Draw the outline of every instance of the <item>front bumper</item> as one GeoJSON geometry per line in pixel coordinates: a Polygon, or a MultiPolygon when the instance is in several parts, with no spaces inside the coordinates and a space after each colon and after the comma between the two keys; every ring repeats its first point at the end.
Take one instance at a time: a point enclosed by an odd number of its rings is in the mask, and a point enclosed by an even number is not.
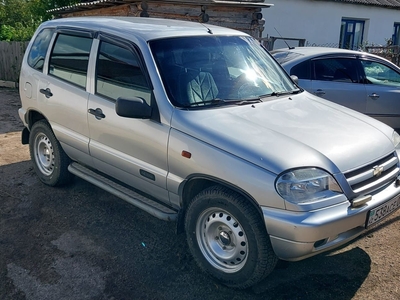
{"type": "Polygon", "coordinates": [[[365,225],[368,213],[372,209],[400,195],[400,188],[397,180],[387,187],[378,193],[373,195],[371,200],[361,207],[353,208],[350,202],[346,201],[336,205],[313,211],[303,212],[299,212],[262,207],[264,219],[275,254],[282,260],[295,261],[303,259],[337,247],[350,241],[365,231],[365,225]]]}

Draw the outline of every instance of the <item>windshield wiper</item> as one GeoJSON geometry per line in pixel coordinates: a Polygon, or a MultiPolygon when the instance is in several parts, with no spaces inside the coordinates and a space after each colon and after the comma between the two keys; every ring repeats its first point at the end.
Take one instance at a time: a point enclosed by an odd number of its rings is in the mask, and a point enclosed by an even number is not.
{"type": "Polygon", "coordinates": [[[260,96],[260,98],[272,96],[280,96],[287,95],[296,94],[302,91],[301,89],[293,89],[295,90],[285,91],[277,92],[273,92],[269,94],[267,94],[260,96]]]}
{"type": "Polygon", "coordinates": [[[197,107],[212,106],[217,106],[225,103],[225,100],[219,99],[220,98],[215,98],[215,99],[198,102],[195,102],[187,104],[182,107],[186,108],[193,107],[197,107]]]}
{"type": "Polygon", "coordinates": [[[231,104],[238,105],[242,105],[258,103],[262,102],[261,98],[259,97],[257,98],[246,99],[236,100],[225,100],[226,103],[231,104]]]}
{"type": "Polygon", "coordinates": [[[215,99],[199,102],[191,103],[184,106],[185,108],[189,108],[198,107],[198,108],[206,106],[211,106],[230,105],[241,105],[257,103],[262,102],[263,101],[259,98],[252,99],[236,100],[231,100],[227,99],[227,100],[216,98],[215,99]]]}

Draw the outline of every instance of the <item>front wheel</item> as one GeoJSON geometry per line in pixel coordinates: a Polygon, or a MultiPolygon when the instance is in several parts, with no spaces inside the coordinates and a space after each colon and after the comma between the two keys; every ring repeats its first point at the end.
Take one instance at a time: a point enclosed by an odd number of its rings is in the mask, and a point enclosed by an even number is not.
{"type": "Polygon", "coordinates": [[[34,164],[34,169],[42,182],[50,186],[57,186],[67,184],[72,180],[73,176],[67,169],[70,162],[69,158],[63,150],[61,146],[47,122],[43,120],[35,122],[31,130],[29,140],[29,146],[31,159],[34,164]]]}
{"type": "Polygon", "coordinates": [[[257,210],[242,196],[223,187],[213,186],[198,194],[190,203],[186,212],[185,227],[188,244],[193,257],[201,269],[225,285],[240,289],[250,287],[265,278],[274,268],[277,262],[277,258],[274,253],[264,224],[257,210]]]}

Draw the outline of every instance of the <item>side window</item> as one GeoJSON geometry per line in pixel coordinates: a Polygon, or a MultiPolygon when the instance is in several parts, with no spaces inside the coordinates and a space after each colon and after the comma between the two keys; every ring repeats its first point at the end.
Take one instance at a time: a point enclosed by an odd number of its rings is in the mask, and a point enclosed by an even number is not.
{"type": "Polygon", "coordinates": [[[310,60],[309,60],[302,62],[295,66],[290,70],[290,75],[296,75],[299,79],[303,79],[310,80],[311,78],[311,65],[310,60]]]}
{"type": "Polygon", "coordinates": [[[314,76],[315,80],[328,81],[342,82],[349,83],[358,83],[359,81],[358,79],[359,77],[357,73],[357,63],[355,59],[337,58],[328,58],[326,59],[319,59],[313,61],[313,66],[314,76]]]}
{"type": "Polygon", "coordinates": [[[57,38],[50,57],[49,70],[49,74],[71,83],[85,89],[86,83],[88,63],[92,42],[92,38],[62,34],[59,34],[57,38]]]}
{"type": "Polygon", "coordinates": [[[400,74],[394,70],[387,66],[378,62],[371,61],[361,60],[361,63],[368,83],[373,84],[377,84],[389,86],[395,86],[400,87],[400,74]]]}
{"type": "Polygon", "coordinates": [[[148,85],[145,77],[139,65],[139,58],[135,53],[128,49],[117,45],[102,41],[100,45],[96,69],[96,94],[102,95],[115,100],[121,97],[127,98],[138,97],[144,99],[150,106],[151,102],[151,91],[148,85]]]}
{"type": "Polygon", "coordinates": [[[33,43],[28,55],[27,61],[29,66],[39,71],[42,71],[48,47],[54,32],[54,29],[44,29],[37,35],[33,43]]]}

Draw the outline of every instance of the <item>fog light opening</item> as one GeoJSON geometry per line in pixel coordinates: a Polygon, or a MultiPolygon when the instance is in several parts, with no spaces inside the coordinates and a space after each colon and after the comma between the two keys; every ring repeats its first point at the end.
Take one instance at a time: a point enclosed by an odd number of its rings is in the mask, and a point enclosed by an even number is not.
{"type": "Polygon", "coordinates": [[[314,243],[314,248],[317,248],[322,246],[326,244],[328,240],[328,238],[326,238],[321,240],[320,240],[314,243]]]}

